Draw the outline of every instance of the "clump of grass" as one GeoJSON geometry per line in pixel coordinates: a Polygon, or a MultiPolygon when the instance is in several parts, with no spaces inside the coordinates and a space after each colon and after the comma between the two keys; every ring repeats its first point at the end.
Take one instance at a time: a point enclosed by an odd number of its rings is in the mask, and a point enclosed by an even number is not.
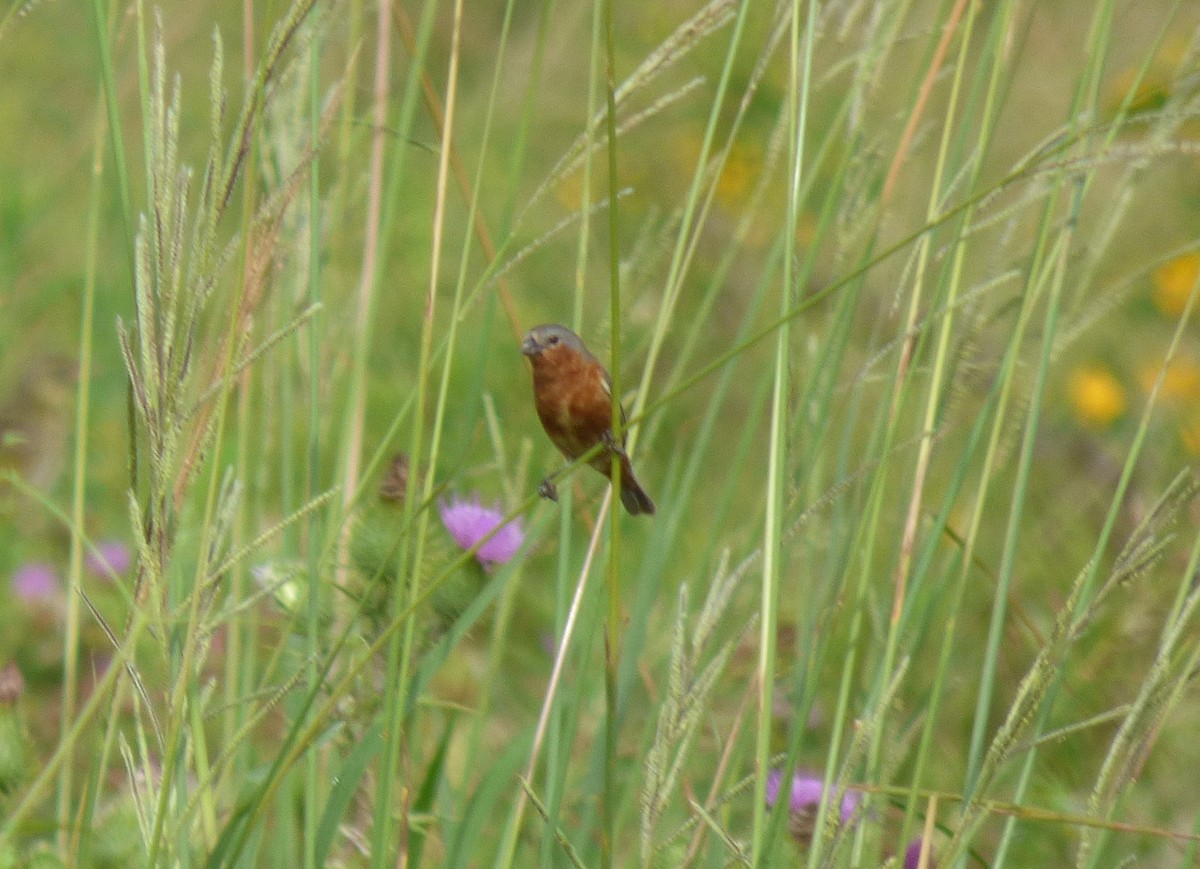
{"type": "MultiPolygon", "coordinates": [[[[59,753],[25,795],[3,830],[11,837],[12,824],[30,812],[53,774],[59,775],[59,825],[64,840],[80,847],[79,835],[68,835],[78,820],[71,759],[84,726],[105,706],[114,714],[135,690],[137,737],[131,744],[117,728],[117,716],[110,713],[99,734],[105,757],[117,740],[130,776],[141,783],[133,792],[148,863],[195,849],[191,817],[198,807],[206,834],[215,833],[215,794],[202,788],[198,804],[179,799],[178,781],[190,772],[209,777],[207,736],[201,726],[214,694],[204,686],[214,604],[230,558],[230,540],[243,485],[222,468],[212,469],[202,504],[188,503],[205,455],[221,445],[225,404],[238,360],[253,355],[245,326],[261,298],[261,284],[224,295],[239,242],[222,238],[221,226],[245,164],[264,89],[312,4],[297,3],[277,28],[251,96],[226,139],[222,42],[215,36],[210,82],[211,117],[208,156],[198,182],[183,161],[180,128],[183,97],[178,79],[169,85],[161,18],[152,34],[150,55],[142,64],[147,205],[137,225],[133,255],[134,321],[117,327],[129,383],[133,444],[128,508],[138,553],[126,627],[120,635],[105,624],[116,661],[75,719],[66,721],[59,753]],[[166,697],[148,687],[161,678],[171,687],[166,697]],[[225,378],[218,396],[204,390],[213,380],[225,378]],[[213,310],[214,299],[230,302],[222,318],[213,310]]],[[[291,198],[285,187],[248,224],[254,255],[269,257],[270,225],[291,198]]],[[[103,759],[89,771],[95,782],[106,770],[103,759]]],[[[146,22],[138,18],[138,33],[143,35],[146,22]]]]}
{"type": "MultiPolygon", "coordinates": [[[[975,783],[973,794],[964,805],[956,833],[946,848],[945,859],[952,861],[972,838],[989,811],[984,797],[1006,763],[1031,749],[1023,740],[1028,732],[1046,721],[1047,701],[1059,683],[1062,670],[1076,641],[1094,622],[1109,593],[1145,578],[1162,556],[1169,539],[1163,533],[1200,490],[1200,485],[1190,473],[1179,475],[1123,547],[1107,577],[1092,594],[1088,594],[1095,578],[1095,564],[1089,564],[1078,574],[1058,614],[1050,634],[1016,690],[1014,699],[988,748],[975,783]]],[[[1115,785],[1129,783],[1128,755],[1133,734],[1140,732],[1142,739],[1152,736],[1143,717],[1148,697],[1162,689],[1166,673],[1163,669],[1163,652],[1169,657],[1175,650],[1179,622],[1172,618],[1158,656],[1141,687],[1142,697],[1127,711],[1120,731],[1113,741],[1101,767],[1089,807],[1099,819],[1115,785]],[[1118,778],[1117,770],[1122,768],[1126,776],[1118,778]]],[[[1093,846],[1095,832],[1087,830],[1079,854],[1079,865],[1088,865],[1086,859],[1093,846]]],[[[1187,674],[1176,674],[1176,678],[1187,678],[1187,674]]]]}
{"type": "Polygon", "coordinates": [[[709,646],[734,592],[752,564],[750,559],[731,572],[726,553],[709,589],[704,605],[696,616],[694,627],[688,632],[689,605],[687,584],[680,586],[672,640],[666,693],[659,711],[654,737],[646,756],[641,798],[641,833],[640,856],[643,864],[649,864],[658,848],[657,830],[670,803],[685,763],[689,758],[698,727],[704,719],[711,695],[737,643],[737,638],[730,638],[711,652],[709,646]]]}

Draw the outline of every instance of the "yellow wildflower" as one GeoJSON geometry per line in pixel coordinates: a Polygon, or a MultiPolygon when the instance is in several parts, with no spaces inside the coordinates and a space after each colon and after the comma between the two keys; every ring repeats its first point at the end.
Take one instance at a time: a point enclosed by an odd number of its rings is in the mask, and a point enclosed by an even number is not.
{"type": "Polygon", "coordinates": [[[1200,275],[1200,251],[1178,257],[1166,263],[1154,272],[1154,304],[1163,313],[1169,316],[1179,316],[1183,311],[1200,275]]]}
{"type": "MultiPolygon", "coordinates": [[[[733,209],[743,204],[762,171],[763,157],[761,144],[740,142],[734,142],[715,182],[715,198],[726,208],[733,209]]],[[[703,140],[698,134],[688,134],[679,137],[672,151],[676,166],[688,177],[695,171],[700,156],[703,140]]],[[[721,144],[713,143],[709,156],[710,160],[720,155],[721,144]]]]}
{"type": "MultiPolygon", "coordinates": [[[[1172,83],[1160,70],[1150,69],[1139,81],[1127,108],[1129,116],[1162,109],[1170,96],[1172,83]]],[[[1138,70],[1131,67],[1120,71],[1108,85],[1105,103],[1109,112],[1117,111],[1133,89],[1138,70]]]]}
{"type": "MultiPolygon", "coordinates": [[[[1132,115],[1158,110],[1164,106],[1177,86],[1182,71],[1180,66],[1187,57],[1189,46],[1188,40],[1172,34],[1163,44],[1140,79],[1128,106],[1128,113],[1132,115]]],[[[1139,73],[1139,67],[1130,66],[1118,72],[1107,86],[1104,102],[1109,112],[1115,112],[1127,98],[1139,73]]]]}
{"type": "MultiPolygon", "coordinates": [[[[1160,395],[1165,400],[1178,402],[1193,401],[1200,401],[1200,365],[1190,358],[1176,358],[1167,367],[1164,377],[1160,395]]],[[[1139,382],[1144,392],[1149,393],[1153,387],[1161,370],[1161,362],[1152,362],[1142,367],[1139,373],[1139,382]]]]}
{"type": "Polygon", "coordinates": [[[1090,365],[1078,368],[1071,374],[1068,385],[1068,396],[1075,416],[1085,426],[1095,429],[1106,428],[1122,415],[1126,406],[1125,389],[1108,369],[1098,365],[1090,365]]]}
{"type": "Polygon", "coordinates": [[[761,150],[758,146],[736,142],[731,149],[726,160],[717,183],[716,198],[727,207],[734,207],[743,201],[761,171],[763,160],[761,150]]]}
{"type": "Polygon", "coordinates": [[[1181,442],[1186,450],[1193,455],[1200,455],[1200,414],[1194,414],[1189,418],[1185,419],[1180,427],[1179,433],[1181,442]]]}

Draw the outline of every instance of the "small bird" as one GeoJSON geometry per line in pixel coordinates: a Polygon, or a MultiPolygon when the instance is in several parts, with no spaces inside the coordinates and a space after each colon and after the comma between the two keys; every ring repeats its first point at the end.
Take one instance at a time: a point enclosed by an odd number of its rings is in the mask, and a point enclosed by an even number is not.
{"type": "MultiPolygon", "coordinates": [[[[631,515],[654,514],[655,506],[636,480],[628,455],[624,452],[624,434],[619,445],[612,435],[612,392],[609,374],[576,334],[562,325],[548,324],[538,326],[529,331],[522,342],[521,351],[531,361],[536,411],[547,434],[558,450],[569,460],[574,460],[601,443],[607,448],[588,460],[591,466],[606,477],[611,476],[611,454],[615,453],[620,457],[622,503],[631,515]]],[[[554,489],[550,477],[539,488],[543,495],[554,499],[554,489]]],[[[625,418],[623,408],[621,414],[622,424],[625,418]]]]}

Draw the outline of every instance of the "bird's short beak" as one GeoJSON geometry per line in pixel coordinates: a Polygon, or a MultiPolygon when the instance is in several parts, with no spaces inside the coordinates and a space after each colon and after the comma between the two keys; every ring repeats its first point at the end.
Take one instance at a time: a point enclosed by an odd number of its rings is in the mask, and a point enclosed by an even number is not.
{"type": "Polygon", "coordinates": [[[527,357],[531,357],[537,354],[541,349],[534,336],[530,334],[526,336],[521,345],[521,353],[527,357]]]}

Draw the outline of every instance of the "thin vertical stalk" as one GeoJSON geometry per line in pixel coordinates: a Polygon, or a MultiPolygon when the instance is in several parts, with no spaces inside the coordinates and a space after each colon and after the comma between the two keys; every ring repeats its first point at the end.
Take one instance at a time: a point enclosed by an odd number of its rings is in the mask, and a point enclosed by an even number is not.
{"type": "MultiPolygon", "coordinates": [[[[920,333],[918,328],[931,235],[926,231],[917,238],[917,265],[908,306],[900,351],[892,381],[891,396],[884,422],[878,454],[883,457],[873,477],[865,511],[867,519],[860,532],[862,542],[852,548],[864,551],[853,596],[846,660],[842,667],[833,730],[826,753],[825,774],[828,782],[838,768],[851,687],[858,659],[864,613],[868,607],[867,594],[872,573],[878,531],[884,507],[889,459],[892,455],[911,381],[910,366],[920,333]]],[[[930,61],[910,116],[907,129],[900,140],[881,193],[879,208],[884,208],[890,198],[911,144],[912,134],[925,109],[931,87],[943,65],[967,1],[956,0],[930,61]]],[[[926,221],[927,229],[942,222],[937,215],[941,180],[944,176],[952,121],[949,114],[943,124],[926,221]]],[[[820,831],[830,810],[829,788],[825,788],[818,808],[815,826],[820,831]]],[[[892,680],[894,665],[884,657],[877,682],[882,685],[892,680]]],[[[810,852],[808,865],[815,868],[822,853],[822,840],[817,838],[810,852]]],[[[895,596],[903,600],[903,575],[898,573],[895,596]]],[[[914,497],[919,502],[922,470],[919,466],[914,497]]],[[[962,73],[960,64],[955,73],[953,93],[957,92],[962,73]]],[[[892,623],[890,643],[896,640],[895,627],[892,623]]],[[[963,43],[960,53],[967,49],[963,43]]]]}
{"type": "MultiPolygon", "coordinates": [[[[580,202],[570,325],[573,331],[582,335],[587,271],[591,253],[591,223],[593,198],[594,126],[591,120],[597,116],[605,38],[603,4],[593,2],[590,32],[589,59],[583,129],[580,202]]],[[[558,540],[555,585],[555,636],[565,636],[572,613],[572,529],[574,518],[574,486],[565,486],[559,491],[558,540]]],[[[548,820],[544,827],[540,857],[541,864],[548,863],[557,844],[554,834],[567,784],[567,775],[554,776],[552,763],[547,762],[545,797],[548,820]]],[[[565,713],[560,711],[549,723],[546,753],[551,760],[564,756],[564,749],[569,750],[570,740],[566,733],[565,713]]],[[[530,776],[537,770],[530,768],[530,776]]]]}
{"type": "MultiPolygon", "coordinates": [[[[227,645],[225,658],[224,703],[222,745],[231,746],[235,735],[246,719],[246,707],[242,701],[242,687],[253,683],[252,669],[248,667],[254,651],[253,630],[247,623],[253,616],[236,610],[226,627],[227,645]]],[[[254,0],[243,0],[242,11],[243,80],[247,87],[252,86],[255,76],[255,60],[254,0]]],[[[242,189],[242,237],[247,237],[254,202],[257,160],[249,159],[246,163],[246,177],[242,189]]],[[[238,397],[237,430],[243,433],[250,431],[249,422],[255,396],[252,379],[248,373],[243,375],[238,397]]],[[[235,552],[243,544],[249,516],[245,499],[239,499],[231,542],[235,552]]],[[[245,481],[250,464],[247,437],[238,438],[235,464],[238,479],[245,481]]],[[[228,600],[241,601],[245,592],[246,571],[239,565],[231,572],[228,600]]],[[[281,473],[281,482],[285,493],[290,476],[286,464],[281,473]]],[[[283,445],[282,457],[286,457],[289,440],[286,435],[280,438],[283,445]]],[[[258,149],[258,140],[255,136],[250,148],[258,149]]],[[[286,498],[283,502],[285,512],[291,508],[286,498]]],[[[242,275],[246,274],[246,266],[243,262],[242,275]]]]}
{"type": "MultiPolygon", "coordinates": [[[[604,497],[579,576],[557,651],[536,727],[524,778],[526,782],[532,783],[538,765],[541,749],[558,692],[567,657],[583,603],[586,585],[598,547],[606,513],[612,506],[612,489],[610,488],[604,497]]],[[[502,836],[495,863],[496,869],[509,869],[514,863],[517,841],[528,799],[528,789],[520,788],[502,836]]]]}
{"type": "MultiPolygon", "coordinates": [[[[467,233],[464,237],[455,289],[453,328],[445,345],[448,356],[456,345],[457,323],[470,264],[473,242],[476,235],[487,264],[496,261],[496,249],[480,206],[480,192],[484,187],[488,164],[488,154],[505,64],[516,0],[506,0],[503,21],[496,43],[495,60],[473,181],[468,180],[454,139],[443,143],[450,151],[451,167],[457,179],[461,194],[469,201],[467,222],[474,226],[474,235],[467,233]]],[[[477,713],[472,723],[467,743],[465,768],[475,770],[485,722],[492,705],[493,693],[499,688],[500,679],[484,678],[477,713]]],[[[503,658],[508,622],[518,582],[514,581],[506,590],[499,606],[488,654],[488,672],[494,676],[504,664],[503,658]]],[[[426,105],[431,118],[441,131],[445,125],[444,109],[428,74],[422,73],[422,82],[426,105]]],[[[523,336],[505,278],[497,282],[497,288],[516,341],[523,336]]],[[[411,23],[402,9],[396,8],[396,20],[407,49],[412,52],[415,39],[411,23]]],[[[491,398],[485,394],[484,399],[489,431],[498,447],[503,446],[491,398]]],[[[505,475],[510,472],[510,466],[501,449],[496,450],[505,475]]],[[[511,499],[519,498],[519,491],[515,483],[508,492],[511,499]]],[[[448,377],[443,377],[443,392],[448,384],[448,377]]]]}
{"type": "MultiPolygon", "coordinates": [[[[97,118],[91,168],[92,182],[84,258],[84,281],[79,339],[78,380],[74,429],[76,433],[73,472],[70,551],[63,647],[63,683],[60,722],[60,742],[74,748],[67,740],[67,734],[75,715],[78,672],[81,586],[84,540],[84,509],[86,492],[88,425],[96,284],[99,214],[103,173],[103,139],[105,124],[97,118]]],[[[71,827],[71,815],[75,802],[72,792],[72,762],[63,764],[59,779],[57,813],[60,847],[64,849],[71,827]]]]}
{"type": "MultiPolygon", "coordinates": [[[[621,656],[620,547],[620,531],[621,457],[615,451],[610,455],[611,507],[609,515],[609,544],[607,582],[607,615],[604,646],[605,654],[605,698],[606,702],[604,784],[602,801],[603,827],[600,838],[601,865],[607,869],[613,865],[612,845],[616,838],[617,782],[617,749],[619,725],[617,690],[621,656]]],[[[612,6],[613,0],[603,0],[606,68],[606,99],[609,256],[611,340],[610,374],[611,430],[614,441],[619,445],[623,441],[620,379],[621,363],[620,246],[618,155],[616,108],[615,37],[612,6]]]]}
{"type": "MultiPolygon", "coordinates": [[[[989,146],[999,110],[999,91],[1008,56],[1003,47],[1012,30],[1014,3],[1005,3],[997,18],[992,37],[992,69],[981,117],[982,121],[976,147],[979,156],[975,157],[967,189],[975,190],[983,162],[981,156],[989,146]]],[[[950,286],[951,292],[946,305],[947,315],[938,347],[939,359],[943,358],[945,339],[949,332],[949,315],[955,304],[966,250],[965,230],[972,225],[976,209],[973,203],[965,212],[954,251],[950,286]]],[[[923,774],[938,709],[936,703],[930,703],[930,710],[913,773],[913,789],[908,800],[900,840],[906,842],[918,803],[916,791],[923,774]]],[[[951,610],[950,620],[944,633],[944,643],[939,674],[945,674],[949,661],[949,652],[953,642],[960,604],[956,603],[951,610]]],[[[984,468],[990,468],[1002,426],[1002,413],[997,419],[984,468]]],[[[971,561],[968,555],[963,557],[956,598],[961,602],[971,561]]],[[[931,389],[924,430],[931,431],[937,402],[937,390],[931,389]]],[[[903,606],[898,582],[893,614],[893,624],[898,618],[898,610],[903,606]]],[[[943,685],[940,677],[934,684],[934,696],[939,699],[943,685]]],[[[1020,322],[1025,322],[1026,305],[1020,322]]],[[[931,220],[936,215],[931,211],[927,216],[931,220]]],[[[986,478],[982,488],[987,492],[986,478]]],[[[968,33],[973,28],[968,20],[968,33]]],[[[943,366],[937,365],[934,370],[941,370],[943,366]]],[[[959,64],[966,62],[961,55],[959,64]]],[[[1011,363],[1016,357],[1007,356],[1011,363]]]]}
{"type": "MultiPolygon", "coordinates": [[[[987,643],[968,752],[968,770],[963,792],[968,798],[977,794],[976,784],[984,758],[984,741],[995,684],[1001,632],[1015,558],[1021,512],[1016,510],[1018,486],[1014,486],[1013,500],[1003,546],[1001,567],[989,626],[987,643]]],[[[1090,68],[1091,84],[1086,76],[1079,84],[1068,116],[1076,123],[1090,95],[1091,105],[1095,104],[1094,90],[1098,85],[1111,23],[1113,3],[1108,2],[1098,5],[1091,29],[1094,35],[1088,42],[1096,49],[1090,68]]],[[[1060,272],[1065,266],[1066,250],[1050,248],[1049,235],[1059,191],[1071,180],[1063,172],[1056,181],[1055,194],[1050,197],[1044,210],[1038,238],[1038,254],[1050,249],[1054,258],[1050,263],[1056,289],[1052,290],[1053,307],[1057,310],[1057,285],[1062,279],[1060,272]]],[[[1066,244],[1072,236],[1086,182],[1083,177],[1076,181],[1074,201],[1070,207],[1069,222],[1059,235],[1056,244],[1066,244]]],[[[1023,491],[1028,470],[1023,464],[1018,474],[1018,483],[1023,491]]],[[[1032,269],[1040,268],[1043,256],[1035,255],[1032,259],[1032,269]]],[[[1086,601],[1090,594],[1090,579],[1081,598],[1086,601]]],[[[1035,394],[1031,419],[1037,416],[1037,398],[1035,394]]],[[[1102,543],[1107,540],[1109,528],[1102,533],[1102,543]]],[[[1097,560],[1092,566],[1092,577],[1098,569],[1097,560]]],[[[1026,437],[1031,438],[1035,434],[1027,430],[1026,437]]],[[[1042,364],[1049,365],[1048,358],[1042,364]]]]}
{"type": "MultiPolygon", "coordinates": [[[[373,866],[381,867],[391,860],[390,830],[392,782],[398,772],[405,730],[404,722],[416,629],[415,607],[421,593],[419,582],[430,511],[424,509],[416,519],[411,559],[407,564],[408,581],[396,583],[396,602],[407,599],[408,609],[402,630],[389,646],[388,686],[396,685],[387,707],[387,737],[379,800],[375,818],[373,866]]],[[[457,103],[458,70],[461,44],[463,0],[456,0],[454,7],[450,57],[448,65],[446,107],[441,134],[435,204],[432,226],[429,284],[423,319],[422,340],[411,456],[421,456],[430,370],[432,363],[432,343],[445,223],[448,181],[457,103]]],[[[423,482],[422,503],[432,499],[434,481],[432,471],[437,464],[457,321],[457,311],[453,311],[442,382],[436,402],[428,462],[430,470],[423,482]]],[[[402,818],[402,837],[408,820],[402,818]]]]}
{"type": "MultiPolygon", "coordinates": [[[[899,562],[895,574],[895,587],[883,676],[891,672],[890,662],[894,660],[897,628],[905,598],[907,584],[933,442],[933,426],[940,402],[942,382],[945,376],[950,337],[952,333],[965,246],[961,234],[955,252],[948,292],[939,325],[939,335],[929,384],[911,496],[902,536],[899,562]]],[[[976,5],[969,4],[953,78],[925,219],[930,223],[935,221],[941,208],[942,181],[945,176],[953,122],[974,25],[976,5]]],[[[930,238],[925,234],[919,242],[918,264],[906,330],[904,361],[909,361],[916,339],[915,328],[922,295],[921,290],[928,264],[930,238]]],[[[973,208],[968,208],[963,217],[964,228],[970,225],[973,208]]],[[[906,369],[900,372],[899,382],[906,373],[906,369]]]]}
{"type": "MultiPolygon", "coordinates": [[[[928,387],[916,464],[894,580],[893,601],[878,679],[881,685],[891,678],[894,669],[919,520],[923,510],[925,485],[930,467],[937,415],[943,399],[943,389],[966,249],[965,231],[971,224],[975,210],[972,205],[964,213],[953,257],[928,387]]],[[[952,134],[976,18],[976,4],[971,4],[967,10],[954,71],[925,218],[930,223],[936,221],[942,208],[943,182],[946,176],[952,134]]],[[[914,328],[929,256],[930,238],[927,234],[919,242],[918,261],[904,347],[906,362],[916,339],[914,328]]],[[[868,768],[873,771],[879,767],[884,727],[875,731],[868,753],[868,768]]],[[[980,154],[987,148],[992,116],[987,111],[977,144],[980,154]]],[[[941,45],[948,47],[948,39],[962,12],[962,3],[955,5],[941,45]]],[[[998,52],[988,104],[994,95],[1000,62],[998,52]]],[[[975,159],[972,183],[978,174],[983,159],[975,159]]],[[[901,371],[897,380],[897,389],[906,372],[901,371]]]]}
{"type": "Polygon", "coordinates": [[[0,821],[0,848],[14,848],[18,840],[17,833],[41,805],[73,746],[82,738],[85,730],[102,708],[115,709],[121,685],[125,684],[126,668],[132,666],[131,651],[142,638],[150,615],[145,607],[135,609],[128,628],[126,644],[117,649],[112,664],[95,685],[94,689],[80,707],[70,726],[70,731],[54,748],[53,752],[43,762],[37,776],[24,790],[18,803],[8,809],[7,813],[0,821]]]}
{"type": "Polygon", "coordinates": [[[125,240],[126,262],[131,280],[135,271],[133,259],[134,243],[134,225],[127,165],[121,132],[121,125],[109,33],[115,10],[105,14],[102,8],[104,0],[93,0],[92,7],[97,33],[97,42],[105,108],[107,113],[107,128],[113,150],[113,164],[115,172],[116,196],[122,215],[122,224],[125,240]]]}
{"type": "MultiPolygon", "coordinates": [[[[387,114],[390,68],[391,0],[379,0],[376,34],[376,59],[374,77],[372,121],[372,138],[362,272],[360,277],[355,308],[354,331],[356,338],[349,408],[346,413],[346,427],[341,447],[345,460],[343,475],[343,511],[349,510],[357,485],[360,472],[366,396],[366,369],[371,340],[372,314],[380,264],[381,216],[383,197],[384,150],[388,135],[387,114]]],[[[347,525],[343,530],[339,566],[349,563],[346,555],[351,528],[347,525]]]]}
{"type": "MultiPolygon", "coordinates": [[[[384,143],[393,136],[403,143],[412,127],[418,103],[423,67],[438,5],[437,0],[425,0],[416,32],[397,121],[393,128],[386,123],[389,71],[388,53],[391,3],[382,0],[377,21],[378,42],[375,79],[372,157],[369,171],[368,228],[373,243],[365,247],[371,258],[370,288],[359,288],[366,310],[364,321],[369,329],[376,291],[388,253],[386,245],[379,245],[377,240],[389,238],[397,213],[406,200],[401,191],[409,149],[403,145],[393,149],[386,172],[384,166],[384,143]],[[387,176],[386,195],[382,180],[387,176]]],[[[392,602],[394,618],[403,620],[406,615],[403,603],[406,567],[410,562],[410,543],[417,508],[417,474],[410,474],[404,497],[403,533],[395,563],[401,566],[392,602]]],[[[419,405],[419,415],[414,418],[409,456],[420,461],[427,374],[431,355],[431,311],[427,310],[415,395],[414,406],[419,405]]],[[[399,660],[401,644],[397,629],[399,623],[393,623],[381,636],[386,641],[388,678],[385,690],[385,726],[398,727],[400,722],[386,719],[397,706],[399,660]]],[[[354,388],[360,396],[364,389],[369,333],[356,335],[354,388]]],[[[389,836],[391,780],[378,782],[381,790],[387,792],[388,806],[375,801],[373,836],[389,836]]],[[[340,547],[349,542],[349,526],[340,529],[331,523],[327,535],[342,534],[340,547]]],[[[345,507],[349,507],[359,495],[356,471],[345,507]]],[[[349,427],[341,440],[340,451],[356,437],[349,427]]],[[[375,848],[374,860],[384,862],[388,848],[375,848]]],[[[382,759],[382,770],[393,769],[389,756],[382,759]]],[[[385,746],[390,746],[392,733],[385,733],[385,746]]],[[[242,835],[237,847],[246,839],[242,835]]],[[[276,778],[271,787],[279,786],[276,778]]]]}
{"type": "MultiPolygon", "coordinates": [[[[651,334],[647,357],[631,411],[631,418],[641,416],[649,398],[649,386],[663,346],[663,342],[680,294],[689,261],[688,254],[694,249],[689,242],[700,233],[696,215],[707,165],[727,92],[736,68],[736,60],[752,0],[743,0],[739,5],[721,75],[713,96],[712,109],[709,114],[693,177],[681,215],[677,238],[664,282],[664,295],[651,334]]],[[[629,439],[628,450],[632,453],[642,432],[642,425],[632,430],[629,439]]]]}
{"type": "MultiPolygon", "coordinates": [[[[765,791],[771,748],[779,600],[783,554],[783,511],[787,485],[791,323],[790,319],[781,323],[776,336],[773,370],[764,525],[763,558],[760,603],[760,643],[757,673],[758,704],[755,745],[751,865],[755,867],[769,864],[765,791]]],[[[791,10],[788,82],[786,108],[788,135],[788,180],[784,234],[785,242],[779,306],[781,316],[791,310],[799,293],[795,258],[792,250],[799,218],[801,181],[804,171],[805,141],[817,12],[815,0],[809,0],[802,34],[801,21],[802,0],[793,0],[791,10]]]]}
{"type": "MultiPolygon", "coordinates": [[[[359,289],[356,329],[359,341],[356,349],[349,426],[340,445],[347,458],[343,478],[343,509],[349,508],[357,484],[361,449],[362,421],[365,410],[365,371],[369,339],[362,333],[370,324],[370,315],[377,278],[384,163],[390,66],[390,0],[379,0],[376,25],[376,53],[371,160],[369,174],[367,229],[364,245],[364,266],[359,289]]],[[[374,842],[372,866],[383,866],[390,850],[392,770],[395,747],[398,742],[398,722],[392,719],[375,804],[373,838],[374,842]]],[[[389,645],[388,675],[393,677],[399,654],[399,638],[394,636],[389,645]]],[[[346,551],[351,529],[348,524],[343,530],[341,550],[346,551]]],[[[406,518],[411,508],[411,497],[406,497],[406,518]]],[[[388,691],[394,693],[393,680],[388,678],[388,691]]]]}
{"type": "MultiPolygon", "coordinates": [[[[306,630],[309,687],[314,691],[319,690],[321,671],[319,660],[322,647],[320,616],[324,596],[320,581],[317,511],[307,514],[305,542],[308,582],[306,630]]],[[[309,380],[306,460],[303,464],[304,497],[306,504],[317,496],[319,488],[320,403],[319,384],[320,336],[316,322],[310,322],[307,331],[307,347],[309,380]]],[[[320,152],[316,151],[308,168],[307,215],[308,219],[307,286],[308,305],[315,306],[321,301],[321,233],[320,152]]],[[[324,794],[330,790],[321,782],[320,769],[321,754],[310,752],[306,759],[305,782],[306,806],[304,821],[304,866],[315,869],[317,862],[316,846],[324,794]]],[[[308,93],[309,139],[314,143],[319,142],[321,111],[320,60],[324,33],[316,32],[308,47],[308,93]]],[[[283,416],[291,416],[291,408],[283,407],[283,416]]]]}

